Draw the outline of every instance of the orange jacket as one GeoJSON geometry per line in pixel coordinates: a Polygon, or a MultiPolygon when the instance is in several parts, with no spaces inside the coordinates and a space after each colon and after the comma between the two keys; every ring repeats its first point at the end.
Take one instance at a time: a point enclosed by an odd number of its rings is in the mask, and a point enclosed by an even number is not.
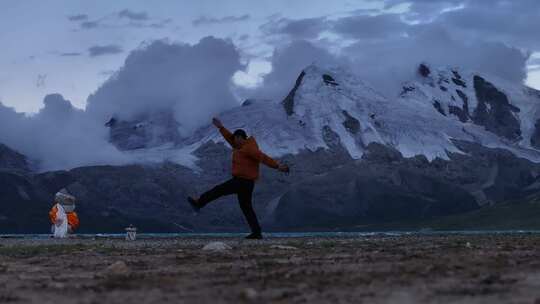
{"type": "MultiPolygon", "coordinates": [[[[79,221],[78,215],[74,212],[68,212],[70,213],[66,213],[67,218],[69,227],[72,231],[79,227],[80,222],[79,221]]],[[[49,213],[50,221],[51,219],[52,224],[55,224],[56,220],[57,209],[57,205],[55,204],[49,213]]]]}
{"type": "Polygon", "coordinates": [[[280,164],[267,155],[260,151],[256,141],[254,137],[248,137],[245,143],[239,147],[234,144],[234,137],[232,133],[222,126],[219,130],[222,135],[229,144],[233,147],[232,168],[232,176],[253,180],[256,180],[259,175],[259,163],[262,163],[272,168],[278,169],[279,165],[280,164]]]}

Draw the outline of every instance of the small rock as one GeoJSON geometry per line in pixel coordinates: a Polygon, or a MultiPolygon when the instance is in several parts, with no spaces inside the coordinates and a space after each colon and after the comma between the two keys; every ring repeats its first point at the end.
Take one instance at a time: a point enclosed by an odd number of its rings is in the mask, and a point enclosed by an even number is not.
{"type": "Polygon", "coordinates": [[[248,300],[254,300],[258,297],[258,293],[255,289],[251,288],[244,288],[246,289],[242,290],[241,295],[240,293],[241,298],[248,300]]]}
{"type": "Polygon", "coordinates": [[[301,283],[297,285],[297,290],[304,290],[309,288],[309,285],[306,283],[301,283]]]}
{"type": "Polygon", "coordinates": [[[481,283],[489,285],[496,283],[501,281],[501,278],[499,274],[491,274],[485,277],[481,280],[481,283]]]}
{"type": "Polygon", "coordinates": [[[126,263],[122,261],[117,261],[109,266],[105,269],[105,273],[106,275],[115,276],[124,276],[129,274],[130,270],[126,263]]]}
{"type": "Polygon", "coordinates": [[[270,247],[274,249],[289,250],[298,250],[298,248],[293,246],[279,245],[273,245],[270,247]]]}
{"type": "Polygon", "coordinates": [[[66,284],[59,282],[51,282],[49,285],[49,287],[56,289],[64,289],[66,288],[66,284]]]}
{"type": "Polygon", "coordinates": [[[232,249],[230,246],[222,242],[210,242],[202,248],[202,250],[207,251],[223,251],[232,249]]]}

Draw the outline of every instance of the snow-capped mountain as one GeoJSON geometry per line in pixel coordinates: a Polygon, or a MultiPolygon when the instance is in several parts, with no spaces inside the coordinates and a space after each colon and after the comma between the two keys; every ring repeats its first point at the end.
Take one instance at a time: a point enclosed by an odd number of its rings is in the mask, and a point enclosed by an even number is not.
{"type": "MultiPolygon", "coordinates": [[[[382,96],[353,76],[337,69],[328,71],[311,65],[299,76],[295,86],[283,101],[263,101],[249,100],[239,107],[226,112],[220,116],[227,127],[231,129],[242,128],[246,129],[250,135],[255,136],[263,149],[276,156],[299,153],[304,150],[314,151],[320,148],[345,148],[353,158],[360,158],[367,142],[375,141],[382,141],[373,124],[373,119],[384,100],[382,96]]],[[[213,127],[205,127],[197,132],[188,142],[190,143],[211,141],[223,141],[213,127]]]]}
{"type": "MultiPolygon", "coordinates": [[[[519,156],[538,162],[539,157],[536,122],[539,118],[540,93],[527,87],[508,84],[501,80],[488,80],[474,73],[466,73],[453,69],[442,69],[431,71],[427,65],[420,65],[417,79],[406,83],[398,97],[385,97],[352,74],[340,68],[326,69],[311,65],[302,72],[287,97],[280,101],[247,101],[242,106],[226,112],[221,115],[226,126],[232,129],[243,128],[256,138],[263,149],[276,156],[298,153],[305,150],[344,148],[352,158],[361,158],[368,144],[374,142],[381,143],[395,148],[405,156],[424,155],[429,159],[440,157],[447,160],[449,152],[461,152],[452,140],[461,140],[473,142],[492,148],[504,148],[519,156]]],[[[221,136],[210,125],[201,129],[185,143],[195,145],[209,141],[222,142],[221,136]]]]}
{"type": "MultiPolygon", "coordinates": [[[[229,129],[243,128],[257,139],[263,150],[276,157],[321,149],[343,149],[354,159],[360,159],[369,143],[376,142],[395,148],[406,157],[424,155],[430,160],[439,157],[448,160],[448,152],[461,152],[452,140],[461,140],[477,143],[490,148],[504,148],[519,156],[540,163],[540,128],[536,128],[540,115],[540,92],[522,85],[511,84],[495,77],[487,77],[453,68],[432,68],[425,64],[420,64],[416,78],[404,84],[401,93],[388,96],[381,94],[347,70],[337,67],[325,68],[314,65],[306,67],[291,87],[290,93],[282,101],[248,100],[241,105],[219,115],[229,129]]],[[[218,132],[209,124],[199,129],[190,138],[181,138],[173,119],[163,113],[158,113],[130,122],[113,121],[108,124],[111,129],[111,141],[124,150],[137,150],[132,153],[136,160],[159,159],[159,155],[170,155],[167,159],[195,168],[196,159],[189,156],[189,162],[180,160],[175,154],[186,156],[208,142],[224,142],[218,132]]]]}
{"type": "MultiPolygon", "coordinates": [[[[540,191],[540,163],[538,119],[539,92],[520,85],[511,84],[495,78],[450,68],[435,69],[421,64],[417,77],[404,85],[401,93],[384,96],[344,69],[309,66],[299,76],[287,97],[280,101],[250,100],[219,115],[228,129],[243,128],[256,139],[265,152],[291,165],[291,175],[285,177],[276,171],[263,168],[261,181],[257,186],[254,201],[264,226],[279,229],[328,229],[394,221],[416,220],[467,212],[484,206],[525,198],[540,191]]],[[[196,195],[230,177],[231,154],[217,130],[209,123],[185,138],[170,113],[144,113],[134,121],[109,120],[110,140],[135,162],[145,165],[83,167],[70,170],[37,174],[14,171],[9,160],[4,171],[5,186],[0,199],[17,202],[23,209],[16,215],[10,208],[0,211],[0,216],[17,218],[23,215],[28,200],[44,207],[58,188],[66,187],[76,196],[97,230],[112,220],[111,229],[119,229],[132,222],[149,230],[158,227],[166,231],[239,229],[243,223],[232,197],[223,198],[231,203],[212,204],[197,218],[192,217],[189,206],[182,203],[187,195],[196,195]]],[[[11,223],[0,221],[0,227],[12,227],[11,223]]]]}
{"type": "Polygon", "coordinates": [[[540,92],[522,85],[513,84],[493,76],[488,78],[473,72],[463,72],[457,69],[437,69],[432,71],[427,65],[421,64],[418,70],[418,79],[404,85],[400,98],[408,101],[426,103],[432,105],[440,115],[462,123],[464,130],[471,135],[469,140],[488,146],[498,146],[512,149],[519,154],[531,151],[517,151],[514,149],[536,149],[540,148],[537,142],[538,132],[536,124],[540,116],[540,92]],[[484,132],[477,132],[473,126],[481,126],[484,132]],[[493,139],[494,134],[499,138],[493,139]]]}

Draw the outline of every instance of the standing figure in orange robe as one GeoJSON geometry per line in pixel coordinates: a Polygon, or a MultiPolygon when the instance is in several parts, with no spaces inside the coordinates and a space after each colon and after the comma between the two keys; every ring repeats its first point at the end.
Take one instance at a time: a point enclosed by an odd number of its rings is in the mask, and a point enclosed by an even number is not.
{"type": "Polygon", "coordinates": [[[73,210],[75,210],[75,202],[76,200],[74,196],[68,193],[67,189],[63,189],[56,193],[54,202],[55,204],[52,208],[49,213],[50,220],[53,225],[58,226],[62,225],[62,219],[57,217],[58,205],[61,205],[64,210],[66,214],[68,227],[68,233],[73,233],[79,226],[80,222],[77,213],[73,210]]]}

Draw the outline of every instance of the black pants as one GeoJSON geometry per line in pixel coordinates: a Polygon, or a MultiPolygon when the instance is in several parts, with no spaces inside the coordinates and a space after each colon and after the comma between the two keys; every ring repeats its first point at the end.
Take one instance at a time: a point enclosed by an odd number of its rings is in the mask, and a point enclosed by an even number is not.
{"type": "Polygon", "coordinates": [[[210,202],[226,195],[237,194],[239,205],[253,233],[261,233],[261,229],[252,205],[252,195],[254,188],[254,182],[255,181],[236,177],[235,177],[215,187],[201,195],[198,201],[201,207],[203,207],[210,202]]]}

